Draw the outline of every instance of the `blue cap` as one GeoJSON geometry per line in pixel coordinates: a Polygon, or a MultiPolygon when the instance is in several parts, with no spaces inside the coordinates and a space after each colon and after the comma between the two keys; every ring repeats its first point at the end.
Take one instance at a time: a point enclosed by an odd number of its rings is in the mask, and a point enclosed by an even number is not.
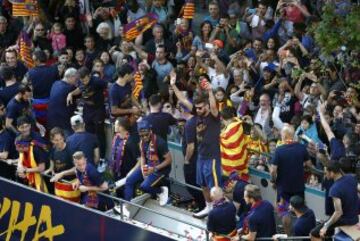
{"type": "Polygon", "coordinates": [[[149,130],[151,129],[151,125],[147,120],[143,119],[137,123],[137,128],[139,132],[143,130],[149,130]]]}
{"type": "Polygon", "coordinates": [[[275,64],[271,63],[268,64],[268,65],[264,67],[264,71],[266,71],[266,70],[271,72],[274,73],[276,72],[276,68],[277,68],[275,64]]]}
{"type": "Polygon", "coordinates": [[[256,62],[256,56],[255,51],[251,48],[249,48],[244,51],[246,57],[250,58],[252,61],[256,62]]]}

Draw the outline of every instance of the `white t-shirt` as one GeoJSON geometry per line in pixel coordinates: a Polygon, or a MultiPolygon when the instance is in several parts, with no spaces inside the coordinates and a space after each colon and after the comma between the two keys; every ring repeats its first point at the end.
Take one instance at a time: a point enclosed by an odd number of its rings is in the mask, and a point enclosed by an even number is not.
{"type": "Polygon", "coordinates": [[[208,73],[211,83],[212,86],[214,90],[219,87],[221,87],[225,90],[226,90],[229,82],[229,77],[226,77],[223,73],[219,74],[217,74],[215,69],[210,67],[208,69],[208,73]]]}

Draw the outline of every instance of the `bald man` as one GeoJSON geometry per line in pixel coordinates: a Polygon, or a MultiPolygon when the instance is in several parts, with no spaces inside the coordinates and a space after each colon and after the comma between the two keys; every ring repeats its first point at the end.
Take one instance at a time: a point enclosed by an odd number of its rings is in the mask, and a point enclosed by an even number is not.
{"type": "Polygon", "coordinates": [[[281,133],[282,144],[276,148],[274,155],[271,161],[271,168],[270,172],[271,176],[271,182],[276,185],[277,192],[278,210],[284,213],[279,213],[281,217],[287,214],[289,201],[291,197],[297,195],[304,198],[305,183],[304,180],[304,165],[311,167],[313,166],[305,146],[293,140],[294,134],[294,127],[288,124],[284,124],[281,133]]]}
{"type": "Polygon", "coordinates": [[[207,228],[212,234],[214,241],[231,241],[230,237],[234,237],[236,234],[236,209],[235,205],[231,202],[227,201],[224,196],[223,190],[219,187],[215,186],[210,191],[210,195],[213,202],[214,202],[213,207],[208,216],[207,228]]]}

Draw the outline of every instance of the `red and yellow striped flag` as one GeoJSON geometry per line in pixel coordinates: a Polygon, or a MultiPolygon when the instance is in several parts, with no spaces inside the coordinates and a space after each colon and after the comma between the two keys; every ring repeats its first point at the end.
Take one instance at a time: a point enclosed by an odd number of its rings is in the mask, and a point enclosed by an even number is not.
{"type": "Polygon", "coordinates": [[[123,30],[125,35],[126,41],[130,41],[134,40],[137,36],[144,32],[148,29],[154,26],[157,22],[158,18],[156,14],[153,13],[149,13],[144,16],[133,21],[125,25],[123,30]]]}
{"type": "Polygon", "coordinates": [[[195,2],[194,4],[193,0],[187,0],[183,7],[182,8],[180,14],[181,14],[183,18],[188,19],[193,19],[195,14],[196,9],[195,8],[195,2]]]}
{"type": "Polygon", "coordinates": [[[232,172],[235,171],[240,175],[244,175],[248,174],[248,157],[247,159],[248,154],[247,147],[249,140],[248,136],[244,134],[243,129],[242,122],[239,118],[235,118],[233,122],[226,127],[221,133],[220,137],[220,141],[221,159],[223,174],[227,176],[232,172]]]}
{"type": "Polygon", "coordinates": [[[142,78],[140,73],[137,71],[134,76],[134,85],[133,89],[132,94],[136,99],[138,99],[143,88],[142,78]]]}
{"type": "Polygon", "coordinates": [[[37,0],[10,0],[10,1],[12,4],[12,16],[39,16],[39,9],[37,0]]]}
{"type": "Polygon", "coordinates": [[[57,196],[63,199],[79,203],[80,201],[81,192],[78,190],[74,190],[71,183],[55,182],[54,189],[56,197],[57,196]]]}
{"type": "Polygon", "coordinates": [[[25,64],[28,68],[31,68],[35,66],[32,57],[31,52],[32,46],[32,42],[29,35],[25,32],[24,31],[20,33],[19,40],[19,52],[20,58],[25,64]]]}
{"type": "Polygon", "coordinates": [[[268,147],[266,143],[264,143],[260,140],[254,140],[250,139],[250,142],[248,144],[248,148],[255,151],[255,152],[251,153],[253,152],[249,151],[248,159],[250,159],[252,154],[256,154],[265,152],[266,154],[268,151],[268,147]]]}

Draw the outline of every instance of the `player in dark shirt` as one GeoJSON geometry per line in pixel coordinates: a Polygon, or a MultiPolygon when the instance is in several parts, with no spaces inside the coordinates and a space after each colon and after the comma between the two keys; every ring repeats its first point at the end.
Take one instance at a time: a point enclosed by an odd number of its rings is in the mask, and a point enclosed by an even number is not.
{"type": "Polygon", "coordinates": [[[80,82],[77,89],[73,91],[71,95],[74,96],[81,94],[81,100],[83,104],[83,117],[85,124],[86,131],[87,131],[96,135],[99,141],[100,147],[100,155],[103,159],[105,156],[106,142],[104,120],[105,122],[105,117],[104,90],[107,86],[107,82],[97,77],[91,75],[91,74],[87,67],[81,67],[77,72],[80,78],[80,82]]]}
{"type": "Polygon", "coordinates": [[[5,87],[0,90],[0,98],[3,102],[6,106],[10,100],[18,93],[18,89],[20,84],[16,81],[15,74],[12,68],[5,66],[1,68],[1,77],[4,81],[5,83],[5,87]]]}
{"type": "Polygon", "coordinates": [[[74,133],[68,137],[67,136],[66,142],[69,147],[71,154],[73,154],[78,151],[82,151],[87,159],[87,162],[96,165],[98,164],[100,159],[99,148],[99,144],[97,138],[94,134],[89,133],[85,131],[85,125],[83,119],[80,115],[75,115],[70,120],[74,133]]]}
{"type": "Polygon", "coordinates": [[[19,160],[17,170],[17,175],[21,178],[30,186],[35,188],[36,190],[44,192],[49,192],[46,185],[40,174],[45,170],[46,165],[48,161],[48,153],[47,142],[38,135],[38,134],[31,131],[31,121],[28,117],[24,116],[17,119],[17,127],[20,134],[16,137],[16,148],[19,153],[19,160]]]}
{"type": "Polygon", "coordinates": [[[152,132],[157,135],[159,136],[167,142],[167,135],[169,134],[171,125],[175,125],[177,121],[176,120],[171,114],[167,113],[165,113],[161,111],[162,107],[161,99],[160,95],[155,94],[151,96],[149,100],[150,112],[145,118],[150,124],[152,127],[152,132]]]}
{"type": "Polygon", "coordinates": [[[235,205],[231,202],[227,201],[224,196],[222,189],[218,187],[213,187],[211,190],[211,197],[214,203],[213,208],[208,215],[207,228],[212,234],[214,241],[220,240],[224,240],[224,238],[232,237],[236,236],[237,232],[236,227],[236,209],[235,205]]]}
{"type": "Polygon", "coordinates": [[[15,137],[11,132],[5,129],[5,121],[3,117],[0,117],[0,176],[4,177],[8,179],[15,179],[15,176],[16,168],[14,164],[16,160],[12,161],[10,160],[17,159],[18,155],[15,149],[14,143],[15,137]]]}
{"type": "Polygon", "coordinates": [[[220,148],[219,138],[220,134],[220,120],[219,113],[213,91],[212,92],[212,87],[208,81],[204,79],[203,89],[205,90],[208,97],[201,94],[196,98],[194,100],[195,107],[197,115],[197,128],[196,126],[197,134],[198,149],[197,172],[197,183],[202,187],[203,193],[206,203],[206,207],[199,212],[192,215],[197,218],[205,218],[212,208],[212,204],[210,196],[210,189],[215,186],[221,186],[221,171],[220,148]]]}
{"type": "Polygon", "coordinates": [[[140,155],[140,152],[137,138],[134,134],[130,132],[131,130],[131,125],[129,120],[125,117],[119,117],[115,122],[115,135],[112,142],[111,158],[111,162],[110,166],[113,174],[116,181],[121,178],[125,177],[134,166],[135,166],[140,155]]]}
{"type": "Polygon", "coordinates": [[[109,93],[110,105],[111,111],[111,115],[114,117],[125,116],[133,114],[137,115],[141,113],[140,109],[134,106],[132,102],[132,90],[130,82],[134,80],[133,73],[134,69],[128,64],[123,64],[117,71],[118,77],[116,81],[111,87],[109,93]]]}
{"type": "Polygon", "coordinates": [[[99,198],[97,192],[104,191],[108,189],[108,184],[97,170],[92,164],[87,162],[86,158],[83,152],[79,151],[73,154],[73,158],[75,167],[76,167],[76,171],[77,181],[73,184],[73,188],[80,190],[83,194],[81,199],[81,203],[88,207],[93,208],[99,208],[99,198]]]}
{"type": "Polygon", "coordinates": [[[259,187],[255,185],[249,184],[245,187],[244,198],[246,203],[251,205],[251,208],[246,217],[243,224],[242,233],[241,239],[253,241],[257,238],[268,237],[272,237],[276,231],[276,227],[274,213],[274,209],[271,203],[262,199],[259,187]]]}
{"type": "Polygon", "coordinates": [[[160,200],[160,205],[162,206],[166,205],[168,198],[168,188],[164,186],[159,188],[154,185],[170,173],[172,158],[168,149],[167,144],[161,137],[157,136],[151,132],[151,127],[148,121],[142,119],[138,124],[138,129],[141,140],[140,143],[140,160],[127,177],[126,180],[124,195],[125,200],[131,200],[134,196],[134,188],[137,183],[141,182],[140,187],[142,190],[153,195],[158,195],[160,200]]]}
{"type": "Polygon", "coordinates": [[[336,227],[346,225],[353,225],[357,224],[359,220],[358,215],[358,208],[357,182],[355,177],[350,175],[344,175],[341,169],[341,164],[336,161],[330,161],[328,165],[325,168],[325,173],[328,178],[334,180],[334,184],[330,187],[329,196],[333,199],[334,207],[335,211],[328,220],[324,223],[320,224],[311,231],[311,236],[312,240],[321,240],[321,238],[328,237],[332,236],[336,227]]]}
{"type": "Polygon", "coordinates": [[[50,137],[53,147],[50,153],[50,168],[43,173],[51,173],[55,175],[50,181],[57,181],[66,176],[72,175],[73,176],[66,179],[70,180],[74,179],[74,173],[75,169],[73,164],[72,155],[68,146],[65,141],[65,136],[63,130],[55,126],[50,132],[50,137]]]}
{"type": "Polygon", "coordinates": [[[308,236],[311,231],[316,225],[316,218],[314,212],[305,205],[304,200],[302,197],[298,196],[293,196],[290,200],[290,205],[289,209],[296,215],[296,219],[292,225],[292,229],[294,236],[308,236]]]}
{"type": "Polygon", "coordinates": [[[77,78],[77,72],[75,68],[70,68],[65,71],[64,78],[55,82],[52,86],[50,93],[48,108],[48,129],[52,130],[51,129],[55,127],[59,127],[62,128],[66,135],[71,135],[72,131],[69,119],[70,119],[72,115],[75,108],[73,104],[67,103],[67,96],[75,89],[75,85],[77,78]]]}

